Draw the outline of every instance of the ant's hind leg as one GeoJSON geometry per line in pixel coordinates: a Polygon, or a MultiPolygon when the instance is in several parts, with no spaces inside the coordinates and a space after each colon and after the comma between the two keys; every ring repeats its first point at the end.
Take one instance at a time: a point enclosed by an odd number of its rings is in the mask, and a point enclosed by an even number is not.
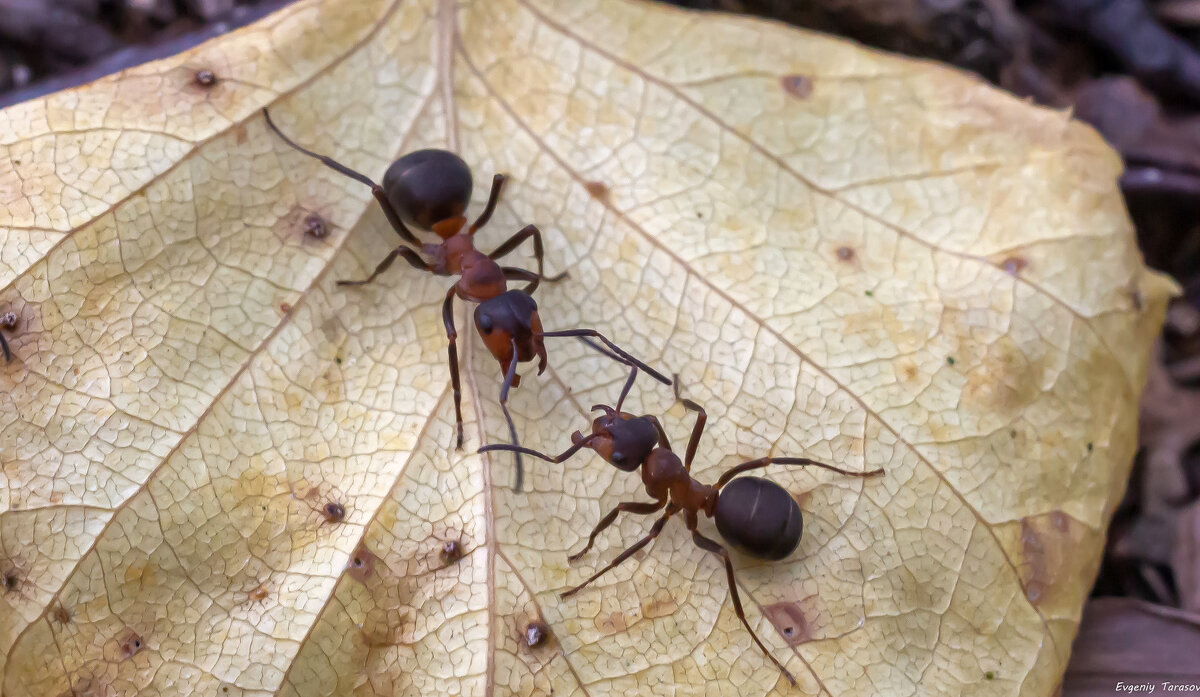
{"type": "Polygon", "coordinates": [[[590,533],[586,546],[580,551],[567,557],[569,562],[575,562],[591,549],[597,536],[614,522],[620,513],[630,513],[646,515],[660,511],[668,502],[664,499],[656,502],[621,502],[605,516],[600,521],[590,533]]]}
{"type": "Polygon", "coordinates": [[[453,391],[457,434],[457,449],[462,450],[464,437],[464,429],[461,408],[461,387],[456,342],[457,335],[453,315],[453,301],[455,294],[455,288],[451,287],[446,296],[443,306],[443,318],[448,340],[448,360],[453,391]]]}
{"type": "Polygon", "coordinates": [[[785,457],[766,457],[746,462],[736,466],[723,473],[714,486],[719,490],[737,475],[747,471],[764,467],[774,464],[809,466],[814,466],[829,470],[843,475],[862,478],[877,476],[884,473],[884,469],[878,469],[862,472],[850,471],[807,458],[785,457]]]}
{"type": "Polygon", "coordinates": [[[719,557],[723,562],[726,570],[729,589],[736,614],[762,652],[773,662],[793,686],[796,684],[792,675],[767,649],[747,621],[743,609],[738,592],[734,569],[728,551],[718,543],[693,530],[693,541],[698,547],[719,557]]]}
{"type": "Polygon", "coordinates": [[[401,238],[413,245],[420,246],[420,242],[406,227],[388,199],[386,193],[382,187],[365,175],[350,168],[326,156],[318,154],[299,145],[280,131],[273,121],[267,108],[262,109],[268,127],[291,148],[305,155],[318,160],[328,167],[344,175],[370,187],[374,196],[382,208],[389,223],[401,238]]]}
{"type": "Polygon", "coordinates": [[[503,185],[507,177],[503,174],[495,174],[490,192],[488,201],[484,210],[474,223],[470,226],[468,234],[472,235],[479,229],[486,225],[490,219],[497,205],[503,185]]]}
{"type": "Polygon", "coordinates": [[[8,344],[2,333],[0,333],[0,347],[7,362],[11,362],[12,358],[12,355],[8,344]]]}

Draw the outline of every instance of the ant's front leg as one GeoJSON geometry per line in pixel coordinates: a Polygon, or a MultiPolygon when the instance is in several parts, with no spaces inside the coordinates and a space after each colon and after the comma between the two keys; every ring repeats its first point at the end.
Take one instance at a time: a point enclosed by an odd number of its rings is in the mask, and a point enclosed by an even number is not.
{"type": "MultiPolygon", "coordinates": [[[[509,429],[512,445],[519,447],[519,441],[515,425],[507,406],[508,394],[517,379],[516,373],[519,357],[516,340],[512,339],[511,343],[512,353],[506,371],[505,379],[502,386],[499,401],[509,429]]],[[[520,450],[513,450],[515,457],[515,476],[514,491],[520,493],[523,481],[523,461],[520,450]]]]}
{"type": "Polygon", "coordinates": [[[7,362],[11,362],[12,358],[11,352],[8,344],[5,338],[1,332],[0,335],[0,349],[2,349],[5,358],[7,362]]]}
{"type": "Polygon", "coordinates": [[[337,280],[337,286],[359,286],[369,284],[377,277],[388,269],[397,257],[402,257],[412,266],[420,270],[436,273],[415,251],[405,245],[400,245],[391,251],[377,266],[371,275],[363,280],[337,280]]]}
{"type": "Polygon", "coordinates": [[[461,388],[456,343],[457,334],[453,316],[453,300],[455,296],[455,288],[451,287],[446,296],[443,306],[443,318],[448,340],[448,358],[453,391],[457,434],[457,449],[463,449],[464,433],[463,419],[461,409],[461,388]]]}

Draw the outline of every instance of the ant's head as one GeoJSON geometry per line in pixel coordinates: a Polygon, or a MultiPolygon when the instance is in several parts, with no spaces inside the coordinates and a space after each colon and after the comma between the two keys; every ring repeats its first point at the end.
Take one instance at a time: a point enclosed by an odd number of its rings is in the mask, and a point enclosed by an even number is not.
{"type": "Polygon", "coordinates": [[[544,365],[545,351],[541,336],[541,325],[536,303],[529,295],[518,290],[510,290],[478,304],[474,312],[474,319],[477,330],[485,345],[495,358],[505,365],[512,356],[514,338],[517,348],[516,361],[530,361],[535,355],[541,357],[544,365]]]}
{"type": "MultiPolygon", "coordinates": [[[[657,444],[658,432],[650,419],[644,416],[637,417],[625,412],[618,412],[606,405],[596,405],[593,409],[605,412],[593,421],[591,439],[588,446],[609,463],[624,471],[634,471],[643,463],[657,444]]],[[[577,430],[572,436],[573,442],[577,444],[584,440],[584,436],[577,430]]]]}
{"type": "MultiPolygon", "coordinates": [[[[473,188],[472,174],[466,163],[454,153],[438,149],[425,149],[403,155],[388,168],[383,179],[383,187],[389,201],[405,222],[426,230],[433,230],[438,223],[463,216],[467,208],[473,188]]],[[[459,224],[450,235],[458,232],[459,224]]],[[[447,237],[439,230],[439,236],[447,237]]]]}

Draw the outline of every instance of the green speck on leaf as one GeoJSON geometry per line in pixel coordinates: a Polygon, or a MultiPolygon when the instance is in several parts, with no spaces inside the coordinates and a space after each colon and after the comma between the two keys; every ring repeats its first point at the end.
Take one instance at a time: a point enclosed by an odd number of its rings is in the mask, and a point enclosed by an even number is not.
{"type": "Polygon", "coordinates": [[[1087,447],[1088,452],[1092,452],[1094,448],[1094,444],[1092,442],[1088,442],[1086,447],[1087,447]]]}
{"type": "Polygon", "coordinates": [[[992,671],[987,671],[985,674],[985,678],[988,680],[993,680],[995,677],[995,673],[992,671]]]}
{"type": "Polygon", "coordinates": [[[863,292],[865,293],[865,295],[869,297],[873,297],[873,291],[871,290],[867,290],[863,292]]]}
{"type": "Polygon", "coordinates": [[[953,366],[956,362],[954,357],[951,356],[946,358],[947,364],[953,366]]]}
{"type": "Polygon", "coordinates": [[[337,364],[342,364],[342,358],[339,356],[335,358],[337,364]]]}

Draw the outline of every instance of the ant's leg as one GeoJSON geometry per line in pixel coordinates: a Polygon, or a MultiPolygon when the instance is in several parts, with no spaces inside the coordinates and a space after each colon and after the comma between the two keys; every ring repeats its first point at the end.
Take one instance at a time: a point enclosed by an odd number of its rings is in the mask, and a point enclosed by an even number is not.
{"type": "Polygon", "coordinates": [[[505,174],[495,174],[494,177],[488,201],[484,210],[474,223],[470,226],[468,234],[472,235],[479,229],[486,225],[490,219],[497,205],[503,185],[506,179],[505,174]]]}
{"type": "Polygon", "coordinates": [[[406,227],[388,199],[383,188],[368,177],[326,156],[321,155],[300,146],[280,131],[271,118],[268,110],[264,106],[263,113],[268,127],[290,147],[308,156],[318,160],[332,169],[359,182],[371,187],[373,195],[382,207],[386,217],[393,228],[406,242],[419,247],[421,242],[406,227]]]}
{"type": "Polygon", "coordinates": [[[609,350],[603,346],[596,343],[585,337],[579,337],[580,341],[594,350],[619,363],[627,363],[624,359],[609,350]]]}
{"type": "MultiPolygon", "coordinates": [[[[512,445],[519,447],[519,441],[515,425],[507,407],[508,393],[515,379],[517,366],[519,358],[515,337],[512,341],[512,354],[506,372],[505,379],[502,386],[499,401],[509,428],[512,445]]],[[[515,476],[514,491],[519,493],[522,487],[523,479],[523,462],[520,450],[515,450],[515,476]]]]}
{"type": "Polygon", "coordinates": [[[8,344],[2,333],[0,333],[0,349],[2,349],[4,355],[7,362],[11,362],[12,358],[11,352],[8,344]]]}
{"type": "Polygon", "coordinates": [[[666,385],[671,385],[672,381],[626,352],[594,329],[575,329],[547,332],[542,332],[540,336],[547,337],[593,337],[598,339],[621,358],[621,362],[638,368],[646,372],[653,378],[666,385]]]}
{"type": "Polygon", "coordinates": [[[363,280],[340,280],[335,283],[340,286],[359,286],[369,284],[378,276],[387,270],[397,257],[402,257],[412,266],[417,269],[432,272],[433,270],[415,251],[405,245],[400,245],[391,251],[377,266],[371,275],[363,280]]]}
{"type": "Polygon", "coordinates": [[[570,597],[600,577],[620,564],[656,538],[661,532],[666,523],[674,513],[678,511],[678,506],[671,504],[663,515],[653,525],[647,535],[619,555],[603,569],[597,572],[584,582],[560,594],[562,598],[570,597]]]}
{"type": "Polygon", "coordinates": [[[862,472],[858,472],[841,469],[824,463],[806,458],[782,457],[769,457],[754,460],[738,465],[725,472],[717,481],[715,488],[719,489],[737,475],[750,470],[765,467],[772,464],[815,466],[819,467],[848,476],[864,478],[884,474],[884,469],[879,469],[862,472]]]}
{"type": "Polygon", "coordinates": [[[514,267],[502,267],[502,272],[506,280],[529,281],[528,285],[521,291],[530,296],[537,289],[541,281],[541,277],[530,271],[514,267]]]}
{"type": "Polygon", "coordinates": [[[734,569],[727,550],[717,542],[706,537],[697,531],[693,530],[693,541],[700,548],[721,558],[726,570],[729,589],[736,614],[762,652],[773,662],[793,686],[796,684],[794,679],[790,673],[767,649],[751,627],[746,619],[737,588],[734,569]]]}
{"type": "Polygon", "coordinates": [[[567,277],[566,271],[553,277],[545,277],[543,268],[544,252],[541,231],[534,225],[530,224],[523,228],[511,237],[490,254],[489,258],[496,260],[505,256],[514,250],[525,240],[532,237],[534,242],[534,254],[537,266],[537,274],[539,278],[543,278],[550,282],[555,282],[567,277]]]}
{"type": "Polygon", "coordinates": [[[658,433],[658,446],[669,451],[671,450],[669,439],[663,427],[657,418],[652,415],[646,415],[644,418],[648,419],[652,424],[658,433]]]}
{"type": "Polygon", "coordinates": [[[692,410],[697,412],[697,418],[687,446],[685,458],[684,462],[686,471],[690,472],[691,467],[698,445],[700,439],[704,430],[707,418],[706,411],[697,403],[689,399],[683,399],[682,402],[686,409],[692,410]]]}
{"type": "Polygon", "coordinates": [[[457,449],[461,450],[463,446],[464,434],[463,419],[461,409],[461,387],[456,342],[457,334],[454,323],[453,312],[453,301],[455,294],[455,288],[451,287],[446,296],[443,306],[443,319],[448,339],[448,359],[451,376],[455,410],[457,434],[457,449]]]}
{"type": "Polygon", "coordinates": [[[625,512],[646,515],[659,511],[666,505],[667,499],[655,502],[624,502],[620,503],[599,521],[590,534],[586,546],[580,551],[567,557],[569,562],[575,562],[591,549],[596,538],[599,534],[613,523],[620,513],[625,512]]]}
{"type": "Polygon", "coordinates": [[[589,446],[596,436],[592,434],[582,439],[557,456],[551,456],[532,449],[515,445],[503,444],[492,444],[481,447],[477,452],[481,453],[495,451],[506,451],[531,455],[552,463],[561,463],[568,459],[581,449],[589,446]]]}
{"type": "Polygon", "coordinates": [[[636,379],[638,372],[637,365],[631,367],[631,371],[619,395],[615,408],[619,414],[622,410],[623,403],[631,389],[636,379]]]}

